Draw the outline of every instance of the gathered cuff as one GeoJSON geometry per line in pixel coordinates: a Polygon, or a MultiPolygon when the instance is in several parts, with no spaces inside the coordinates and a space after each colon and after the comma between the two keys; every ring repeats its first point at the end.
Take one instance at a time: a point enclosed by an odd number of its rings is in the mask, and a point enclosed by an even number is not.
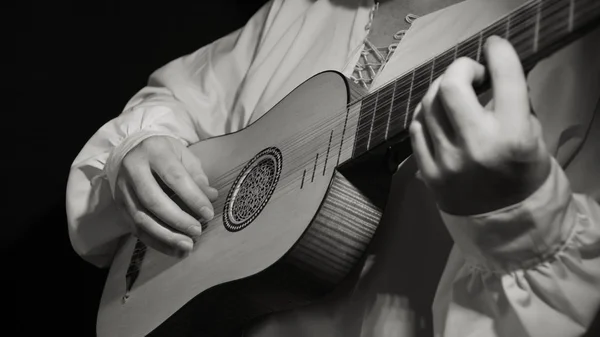
{"type": "Polygon", "coordinates": [[[441,216],[445,223],[457,246],[471,265],[477,266],[490,270],[503,272],[526,268],[550,259],[566,245],[576,222],[577,212],[569,182],[556,160],[551,158],[551,171],[545,182],[531,195],[526,199],[516,204],[501,209],[486,213],[472,216],[459,216],[448,214],[440,210],[441,216]]]}

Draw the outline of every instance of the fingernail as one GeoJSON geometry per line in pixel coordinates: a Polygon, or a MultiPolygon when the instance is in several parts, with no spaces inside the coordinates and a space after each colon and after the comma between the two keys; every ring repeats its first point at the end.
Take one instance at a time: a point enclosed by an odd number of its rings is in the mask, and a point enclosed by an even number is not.
{"type": "Polygon", "coordinates": [[[192,232],[193,230],[193,235],[198,236],[200,236],[202,233],[202,225],[199,221],[197,224],[197,225],[192,227],[191,230],[192,232]]]}
{"type": "Polygon", "coordinates": [[[187,241],[179,241],[177,245],[178,249],[178,253],[180,257],[184,257],[188,255],[191,251],[193,247],[192,243],[191,243],[187,241]]]}
{"type": "Polygon", "coordinates": [[[213,210],[210,208],[206,206],[205,206],[200,209],[200,213],[203,218],[208,221],[209,220],[211,220],[214,216],[213,210]]]}

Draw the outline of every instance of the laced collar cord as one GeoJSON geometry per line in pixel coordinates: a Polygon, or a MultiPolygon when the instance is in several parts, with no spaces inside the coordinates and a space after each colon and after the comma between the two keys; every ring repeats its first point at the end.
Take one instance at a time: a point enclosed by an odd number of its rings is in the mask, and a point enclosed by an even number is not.
{"type": "MultiPolygon", "coordinates": [[[[377,47],[369,40],[368,35],[365,39],[362,52],[351,76],[351,80],[368,90],[376,77],[381,71],[389,60],[399,43],[406,33],[406,28],[395,33],[393,37],[397,42],[393,42],[387,47],[377,47]]],[[[365,28],[368,32],[371,28],[375,13],[378,11],[379,3],[377,0],[370,12],[370,16],[369,21],[365,28]]],[[[411,24],[419,17],[413,14],[409,14],[404,18],[407,23],[411,24]]]]}

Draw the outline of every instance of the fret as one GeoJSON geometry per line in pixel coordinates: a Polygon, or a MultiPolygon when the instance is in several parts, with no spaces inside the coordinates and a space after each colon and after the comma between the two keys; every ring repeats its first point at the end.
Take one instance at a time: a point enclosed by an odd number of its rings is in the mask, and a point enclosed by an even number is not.
{"type": "Polygon", "coordinates": [[[429,83],[428,79],[430,76],[432,64],[431,62],[427,62],[416,69],[414,74],[414,78],[411,95],[408,104],[409,112],[406,119],[405,128],[407,128],[409,123],[412,119],[415,109],[420,102],[427,91],[429,87],[429,83]]]}
{"type": "Polygon", "coordinates": [[[376,91],[374,94],[375,96],[372,110],[373,110],[372,114],[371,115],[371,121],[369,127],[369,132],[367,144],[367,150],[369,150],[371,145],[372,136],[373,136],[374,123],[376,115],[376,109],[378,104],[380,91],[376,91]]]}
{"type": "Polygon", "coordinates": [[[359,119],[357,127],[353,157],[359,156],[368,150],[368,145],[370,137],[372,123],[375,105],[376,100],[377,92],[368,95],[363,99],[359,115],[359,119]]]}
{"type": "Polygon", "coordinates": [[[372,127],[371,140],[369,144],[369,149],[370,149],[380,144],[386,140],[386,132],[389,118],[390,114],[390,108],[392,104],[393,88],[386,88],[379,90],[378,100],[376,105],[372,127]]]}
{"type": "Polygon", "coordinates": [[[535,22],[534,30],[533,45],[533,52],[536,53],[538,52],[538,44],[540,24],[541,14],[542,1],[540,0],[537,3],[536,9],[535,22]]]}
{"type": "Polygon", "coordinates": [[[393,111],[393,103],[395,95],[396,85],[397,81],[393,81],[395,82],[392,82],[392,93],[390,101],[390,108],[388,112],[388,117],[386,127],[385,135],[385,139],[387,140],[389,136],[389,133],[391,118],[393,111]]]}
{"type": "Polygon", "coordinates": [[[447,50],[443,53],[438,56],[434,59],[434,65],[432,75],[434,81],[436,79],[444,73],[449,66],[453,63],[455,54],[455,47],[447,50]]]}
{"type": "Polygon", "coordinates": [[[566,0],[544,0],[542,4],[540,18],[538,36],[538,48],[543,49],[547,47],[558,38],[561,38],[565,36],[569,33],[569,9],[570,3],[566,0]]]}
{"type": "Polygon", "coordinates": [[[415,81],[415,70],[413,70],[411,76],[411,81],[409,91],[408,98],[406,102],[406,109],[404,115],[405,117],[403,127],[405,129],[407,129],[407,125],[410,115],[410,102],[412,95],[413,88],[415,81]]]}
{"type": "Polygon", "coordinates": [[[456,57],[457,59],[461,57],[468,57],[474,60],[477,60],[478,47],[479,43],[479,35],[475,35],[458,44],[457,52],[456,57]]]}
{"type": "Polygon", "coordinates": [[[539,0],[527,5],[510,15],[511,19],[511,36],[510,41],[519,55],[520,59],[524,59],[535,53],[533,52],[533,39],[535,26],[537,7],[539,0]]]}
{"type": "Polygon", "coordinates": [[[478,62],[480,61],[482,48],[482,42],[483,36],[481,31],[479,34],[478,42],[478,46],[476,54],[476,56],[475,60],[478,62]]]}
{"type": "Polygon", "coordinates": [[[411,72],[403,76],[399,79],[395,81],[394,97],[392,103],[393,111],[390,120],[388,133],[391,135],[395,135],[405,130],[404,126],[409,97],[412,84],[413,72],[411,72]]]}
{"type": "Polygon", "coordinates": [[[568,31],[572,33],[573,29],[574,12],[575,6],[575,0],[570,0],[569,8],[569,12],[568,31]]]}

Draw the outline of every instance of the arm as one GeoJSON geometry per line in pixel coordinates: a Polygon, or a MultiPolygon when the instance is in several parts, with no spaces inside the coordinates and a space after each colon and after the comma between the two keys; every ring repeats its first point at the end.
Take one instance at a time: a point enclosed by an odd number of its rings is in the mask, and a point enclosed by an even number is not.
{"type": "Polygon", "coordinates": [[[506,40],[490,38],[484,48],[493,89],[494,103],[484,108],[479,103],[471,85],[485,79],[485,69],[473,60],[464,59],[451,65],[443,76],[433,83],[411,125],[411,138],[423,180],[433,192],[442,217],[455,243],[437,291],[434,307],[434,328],[438,336],[577,336],[585,332],[600,304],[600,206],[588,197],[573,193],[567,178],[555,159],[550,156],[542,139],[540,122],[530,113],[526,81],[516,53],[506,40]]]}
{"type": "Polygon", "coordinates": [[[260,33],[267,20],[271,5],[270,1],[258,11],[244,27],[190,54],[172,61],[152,74],[146,87],[132,97],[121,114],[104,125],[90,138],[72,164],[67,185],[66,202],[69,235],[74,250],[87,261],[97,266],[105,266],[110,263],[119,239],[130,231],[124,219],[118,212],[113,196],[121,162],[131,149],[150,137],[163,136],[172,138],[186,146],[209,137],[233,131],[229,122],[239,116],[233,116],[228,107],[249,68],[260,41],[260,33]]]}
{"type": "Polygon", "coordinates": [[[551,172],[544,184],[532,195],[520,203],[485,214],[467,217],[455,216],[442,212],[442,217],[456,244],[450,257],[439,287],[434,308],[436,331],[443,331],[445,336],[463,336],[474,330],[488,332],[479,334],[485,336],[578,336],[586,331],[600,305],[600,205],[587,196],[572,193],[566,176],[556,161],[552,160],[551,172]]]}

